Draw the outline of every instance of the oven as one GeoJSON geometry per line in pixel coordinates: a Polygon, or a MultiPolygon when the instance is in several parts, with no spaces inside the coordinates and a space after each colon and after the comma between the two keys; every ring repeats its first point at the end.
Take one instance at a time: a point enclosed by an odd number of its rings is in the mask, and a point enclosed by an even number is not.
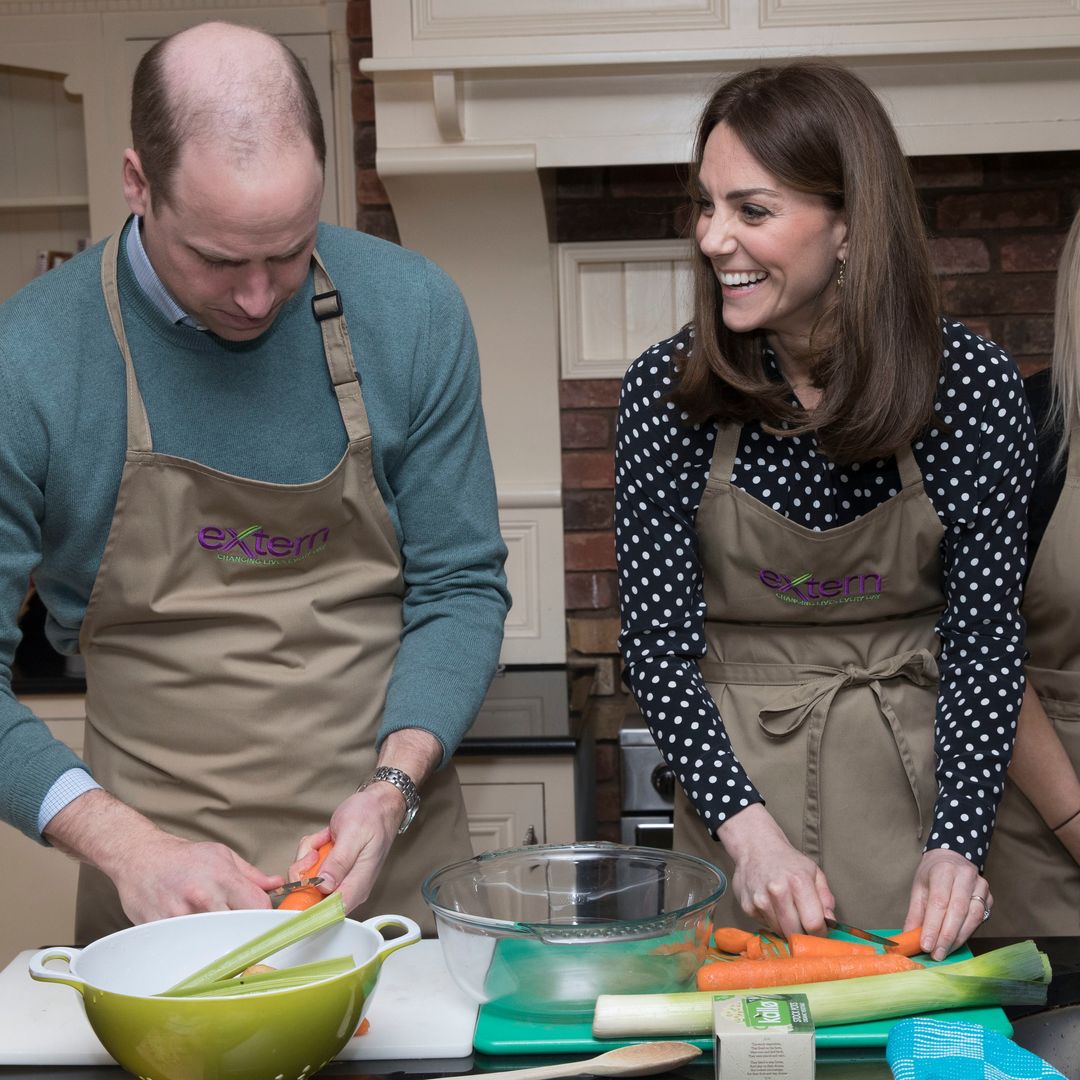
{"type": "Polygon", "coordinates": [[[621,730],[619,738],[621,765],[622,796],[621,805],[621,840],[623,844],[671,849],[673,840],[673,811],[676,780],[672,769],[664,759],[647,728],[629,728],[621,730]]]}

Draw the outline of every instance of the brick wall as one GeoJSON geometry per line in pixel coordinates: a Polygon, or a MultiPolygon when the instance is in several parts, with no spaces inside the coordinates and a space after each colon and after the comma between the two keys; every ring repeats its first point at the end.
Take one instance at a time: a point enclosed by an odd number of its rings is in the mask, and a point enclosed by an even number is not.
{"type": "Polygon", "coordinates": [[[375,169],[376,144],[373,82],[359,71],[359,60],[372,55],[372,39],[370,0],[349,0],[347,10],[347,31],[349,36],[352,77],[352,107],[354,126],[354,152],[356,165],[357,229],[396,242],[400,242],[396,222],[386,193],[375,169]]]}
{"type": "MultiPolygon", "coordinates": [[[[1080,201],[1080,152],[1064,152],[916,158],[913,167],[932,237],[933,258],[941,277],[945,311],[1008,348],[1026,375],[1047,365],[1051,348],[1055,270],[1063,239],[1080,201]]],[[[593,699],[593,716],[597,732],[598,838],[617,840],[619,808],[617,732],[629,716],[635,724],[636,709],[619,684],[616,650],[618,619],[612,523],[614,426],[619,380],[564,380],[560,388],[565,534],[567,631],[571,660],[594,658],[599,665],[599,695],[593,699]]],[[[567,242],[677,238],[687,233],[686,169],[665,166],[559,169],[555,177],[554,241],[567,242]]],[[[357,75],[354,96],[360,228],[397,240],[392,211],[374,171],[374,121],[370,83],[357,75]]],[[[367,0],[350,0],[350,28],[355,56],[370,55],[370,20],[367,0]]]]}

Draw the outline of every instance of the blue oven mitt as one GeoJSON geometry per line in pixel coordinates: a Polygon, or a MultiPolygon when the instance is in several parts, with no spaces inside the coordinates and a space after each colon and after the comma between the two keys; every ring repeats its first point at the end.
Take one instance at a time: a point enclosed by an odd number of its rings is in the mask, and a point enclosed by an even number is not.
{"type": "Polygon", "coordinates": [[[966,1021],[943,1021],[922,1017],[902,1020],[891,1028],[886,1047],[886,1057],[896,1080],[1045,1080],[1067,1080],[1063,1075],[1040,1058],[999,1033],[966,1021]]]}

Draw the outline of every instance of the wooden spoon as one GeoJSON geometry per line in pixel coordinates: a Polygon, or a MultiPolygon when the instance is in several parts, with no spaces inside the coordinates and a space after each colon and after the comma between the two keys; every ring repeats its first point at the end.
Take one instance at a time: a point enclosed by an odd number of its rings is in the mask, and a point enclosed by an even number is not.
{"type": "MultiPolygon", "coordinates": [[[[483,1080],[503,1080],[510,1077],[516,1080],[549,1080],[553,1078],[583,1075],[628,1077],[661,1073],[687,1063],[702,1053],[701,1049],[686,1042],[644,1042],[614,1049],[589,1059],[499,1072],[483,1073],[483,1080]]],[[[461,1077],[442,1077],[437,1080],[461,1080],[461,1077]]]]}

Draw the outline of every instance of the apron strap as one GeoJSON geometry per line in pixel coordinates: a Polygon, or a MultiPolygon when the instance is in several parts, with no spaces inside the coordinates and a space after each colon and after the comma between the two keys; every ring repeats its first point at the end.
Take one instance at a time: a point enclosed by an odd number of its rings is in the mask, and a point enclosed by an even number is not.
{"type": "Polygon", "coordinates": [[[742,425],[732,422],[722,422],[718,424],[707,484],[713,487],[717,484],[730,484],[736,458],[741,440],[742,425]]]}
{"type": "Polygon", "coordinates": [[[895,454],[903,491],[922,484],[922,474],[910,445],[906,443],[895,454]]]}
{"type": "Polygon", "coordinates": [[[111,327],[124,360],[127,410],[127,450],[146,454],[152,451],[152,442],[146,409],[139,391],[131,355],[122,321],[117,280],[117,262],[119,249],[120,231],[110,236],[103,251],[101,266],[101,283],[111,327]]]}
{"type": "MultiPolygon", "coordinates": [[[[718,425],[708,480],[710,486],[730,483],[741,439],[742,427],[737,423],[725,422],[718,425]]],[[[922,473],[909,444],[904,444],[895,454],[902,487],[905,491],[922,483],[922,473]]],[[[1070,453],[1070,473],[1073,468],[1072,452],[1077,454],[1077,475],[1080,475],[1080,450],[1076,449],[1080,439],[1073,439],[1070,453]]]]}
{"type": "Polygon", "coordinates": [[[807,784],[804,807],[802,849],[809,857],[819,860],[821,852],[821,747],[825,727],[834,698],[842,688],[868,685],[877,699],[879,710],[889,727],[914,800],[918,837],[922,836],[927,815],[922,803],[914,757],[883,684],[892,679],[903,678],[916,685],[931,686],[938,680],[938,667],[934,655],[924,648],[896,654],[869,667],[847,664],[840,667],[747,664],[701,659],[699,664],[706,682],[786,686],[759,713],[758,722],[764,733],[775,739],[787,739],[808,723],[807,784]]]}
{"type": "Polygon", "coordinates": [[[1066,480],[1080,480],[1080,420],[1071,427],[1070,436],[1066,480]]]}
{"type": "MultiPolygon", "coordinates": [[[[340,298],[317,252],[313,252],[313,270],[315,293],[312,302],[313,315],[319,322],[327,364],[350,446],[370,437],[370,427],[360,388],[340,298]]],[[[129,452],[150,453],[153,448],[147,413],[138,386],[131,354],[123,324],[118,289],[117,266],[121,231],[109,237],[102,254],[101,283],[111,327],[124,360],[127,407],[127,448],[129,452]]]]}
{"type": "Polygon", "coordinates": [[[313,315],[319,322],[327,364],[349,442],[353,444],[370,437],[370,426],[360,387],[359,375],[355,364],[341,300],[317,251],[313,251],[313,269],[315,292],[312,302],[313,315]]]}

